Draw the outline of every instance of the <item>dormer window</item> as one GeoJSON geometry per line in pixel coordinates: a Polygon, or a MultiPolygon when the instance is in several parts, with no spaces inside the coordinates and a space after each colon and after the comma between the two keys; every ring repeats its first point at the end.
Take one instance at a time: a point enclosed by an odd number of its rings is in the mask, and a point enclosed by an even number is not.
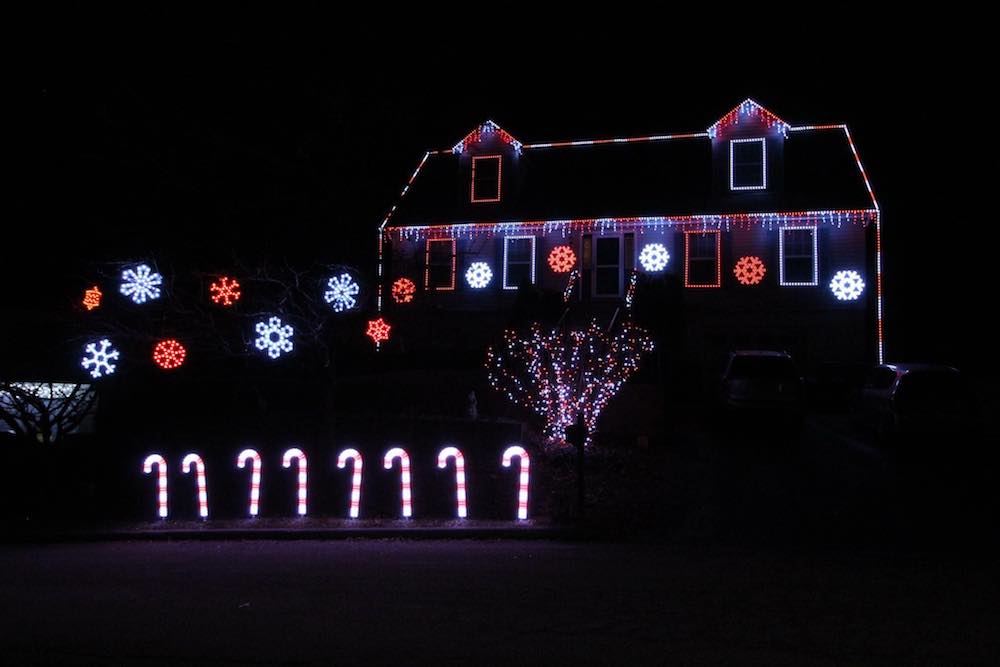
{"type": "Polygon", "coordinates": [[[492,203],[499,202],[501,198],[502,156],[498,155],[491,155],[487,156],[476,156],[472,157],[471,202],[476,203],[492,203]]]}
{"type": "Polygon", "coordinates": [[[730,139],[730,189],[734,191],[767,189],[766,167],[766,146],[764,138],[730,139]]]}

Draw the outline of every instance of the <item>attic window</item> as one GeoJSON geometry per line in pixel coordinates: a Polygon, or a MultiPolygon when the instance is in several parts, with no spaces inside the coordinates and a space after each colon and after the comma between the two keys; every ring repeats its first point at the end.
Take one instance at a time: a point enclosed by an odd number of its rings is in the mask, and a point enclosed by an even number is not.
{"type": "Polygon", "coordinates": [[[748,139],[735,139],[730,141],[730,189],[734,191],[767,189],[766,170],[766,147],[764,138],[750,138],[748,139]]]}
{"type": "Polygon", "coordinates": [[[472,169],[471,202],[476,203],[482,203],[499,202],[501,198],[502,155],[491,155],[489,156],[476,156],[472,158],[472,169]]]}

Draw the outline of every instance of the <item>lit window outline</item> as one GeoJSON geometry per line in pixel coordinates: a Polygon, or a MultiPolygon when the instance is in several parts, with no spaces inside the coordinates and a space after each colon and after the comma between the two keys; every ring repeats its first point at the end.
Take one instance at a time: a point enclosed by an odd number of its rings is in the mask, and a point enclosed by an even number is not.
{"type": "Polygon", "coordinates": [[[731,192],[732,191],[763,190],[767,188],[767,163],[766,140],[763,136],[759,138],[753,138],[731,139],[729,143],[729,183],[731,192]],[[750,143],[753,142],[760,142],[762,150],[761,175],[761,185],[736,186],[734,183],[734,164],[733,145],[739,143],[750,143]]]}
{"type": "Polygon", "coordinates": [[[456,239],[452,237],[448,238],[429,238],[426,240],[425,253],[425,281],[424,286],[425,290],[438,291],[451,291],[455,289],[456,283],[456,261],[457,257],[456,248],[456,239]],[[451,282],[450,286],[441,286],[431,287],[429,284],[431,244],[440,242],[451,242],[451,282]]]}
{"type": "Polygon", "coordinates": [[[721,278],[722,274],[721,265],[721,230],[693,230],[684,232],[685,252],[684,277],[684,284],[685,288],[721,288],[721,278]],[[716,234],[716,279],[714,284],[694,284],[689,281],[690,243],[690,234],[716,234]]]}
{"type": "Polygon", "coordinates": [[[495,203],[501,201],[502,183],[502,155],[496,154],[494,155],[473,156],[472,161],[471,184],[471,195],[470,199],[472,203],[495,203]],[[497,186],[496,197],[490,199],[476,198],[475,186],[476,170],[476,164],[478,160],[497,159],[497,186]]]}
{"type": "Polygon", "coordinates": [[[531,239],[530,270],[530,284],[536,284],[536,237],[533,235],[518,235],[516,236],[505,236],[503,247],[503,265],[502,288],[505,290],[517,290],[518,286],[513,286],[508,284],[508,249],[510,240],[531,239]]]}
{"type": "Polygon", "coordinates": [[[790,226],[779,229],[779,285],[783,287],[817,287],[819,283],[818,248],[818,228],[813,226],[790,226]],[[813,245],[812,252],[813,277],[811,282],[789,281],[785,281],[785,263],[784,236],[786,231],[795,231],[798,230],[807,230],[812,232],[813,245]]]}

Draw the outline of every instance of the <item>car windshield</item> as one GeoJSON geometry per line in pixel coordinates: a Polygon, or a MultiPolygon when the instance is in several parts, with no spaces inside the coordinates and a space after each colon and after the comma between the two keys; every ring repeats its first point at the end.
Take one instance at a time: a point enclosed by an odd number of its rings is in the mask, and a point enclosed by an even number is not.
{"type": "Polygon", "coordinates": [[[796,377],[794,365],[788,357],[768,356],[747,356],[735,356],[731,363],[728,375],[732,378],[755,379],[788,379],[796,377]]]}
{"type": "Polygon", "coordinates": [[[920,371],[910,372],[903,376],[897,393],[900,400],[910,405],[932,403],[936,401],[961,399],[965,390],[959,374],[953,371],[941,371],[920,371]]]}

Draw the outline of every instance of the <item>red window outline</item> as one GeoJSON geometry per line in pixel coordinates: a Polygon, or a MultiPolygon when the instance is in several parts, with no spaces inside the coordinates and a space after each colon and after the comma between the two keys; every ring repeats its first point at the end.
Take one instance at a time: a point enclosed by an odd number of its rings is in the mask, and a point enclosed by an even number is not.
{"type": "Polygon", "coordinates": [[[424,286],[425,290],[442,291],[449,291],[455,289],[456,279],[456,242],[455,238],[429,238],[426,240],[425,255],[425,281],[424,286]],[[430,263],[431,243],[437,243],[440,242],[451,242],[451,282],[450,286],[443,286],[431,287],[429,283],[430,263]]]}
{"type": "Polygon", "coordinates": [[[703,230],[701,231],[684,231],[685,249],[684,284],[686,288],[721,288],[721,230],[703,230]],[[691,234],[716,234],[716,280],[714,284],[692,284],[689,280],[689,268],[690,250],[689,243],[691,234]]]}
{"type": "Polygon", "coordinates": [[[495,203],[501,201],[502,183],[502,155],[493,155],[473,156],[472,161],[471,196],[471,202],[476,203],[495,203]],[[476,167],[477,160],[497,159],[497,193],[495,198],[487,199],[477,199],[475,189],[476,167]]]}

